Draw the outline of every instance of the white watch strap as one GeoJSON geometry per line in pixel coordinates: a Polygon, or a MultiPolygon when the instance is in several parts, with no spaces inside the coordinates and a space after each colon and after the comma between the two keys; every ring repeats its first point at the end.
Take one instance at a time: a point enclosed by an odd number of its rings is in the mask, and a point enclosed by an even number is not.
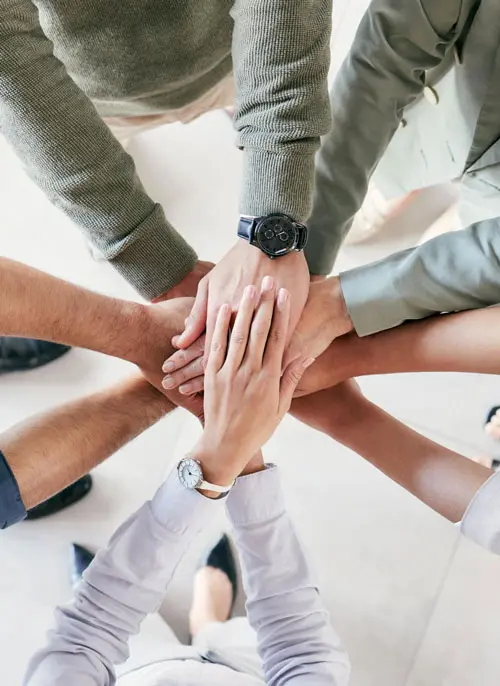
{"type": "Polygon", "coordinates": [[[198,489],[210,491],[220,493],[228,493],[233,487],[236,481],[233,481],[230,485],[226,486],[218,486],[206,481],[202,481],[198,488],[198,489]]]}

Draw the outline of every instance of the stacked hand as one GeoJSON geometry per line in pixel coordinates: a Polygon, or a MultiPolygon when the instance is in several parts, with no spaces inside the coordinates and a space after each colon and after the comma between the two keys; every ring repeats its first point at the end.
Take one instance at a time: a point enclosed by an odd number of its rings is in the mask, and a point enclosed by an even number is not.
{"type": "Polygon", "coordinates": [[[260,294],[254,286],[246,286],[234,325],[231,330],[231,305],[223,304],[219,309],[206,364],[204,404],[205,428],[202,437],[193,451],[193,457],[201,462],[205,478],[214,483],[222,484],[231,483],[244,469],[253,457],[268,440],[290,407],[295,389],[303,373],[314,360],[302,356],[290,363],[282,374],[283,360],[290,317],[291,301],[289,292],[281,288],[277,296],[273,280],[268,277],[263,280],[260,294]]]}
{"type": "Polygon", "coordinates": [[[259,286],[264,276],[269,275],[273,278],[278,288],[283,287],[289,291],[291,298],[290,320],[287,336],[291,336],[299,320],[308,296],[310,280],[304,253],[294,252],[275,260],[271,260],[257,248],[250,245],[241,238],[237,243],[217,265],[200,281],[193,309],[186,323],[186,331],[175,341],[178,347],[184,349],[190,347],[206,330],[206,343],[209,350],[215,328],[218,312],[223,303],[228,303],[233,314],[237,312],[244,289],[248,284],[259,286]]]}
{"type": "MultiPolygon", "coordinates": [[[[314,282],[310,286],[309,297],[301,318],[293,334],[285,356],[285,365],[299,356],[319,357],[330,345],[334,340],[352,329],[352,324],[344,302],[338,276],[314,282]]],[[[204,358],[206,341],[203,336],[186,349],[177,351],[165,362],[163,369],[166,375],[162,386],[168,390],[179,388],[181,395],[187,395],[200,392],[204,385],[204,358]]],[[[178,346],[178,339],[174,339],[174,344],[178,346]]]]}

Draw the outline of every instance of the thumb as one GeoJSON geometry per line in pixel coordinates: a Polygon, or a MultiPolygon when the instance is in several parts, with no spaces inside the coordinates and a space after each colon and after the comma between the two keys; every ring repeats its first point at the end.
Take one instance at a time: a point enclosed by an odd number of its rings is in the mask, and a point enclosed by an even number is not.
{"type": "Polygon", "coordinates": [[[288,364],[282,377],[280,388],[280,399],[279,408],[280,414],[284,415],[289,409],[296,389],[305,371],[315,360],[310,357],[301,357],[288,364]]]}
{"type": "Polygon", "coordinates": [[[198,286],[196,298],[189,316],[186,320],[184,332],[176,338],[175,345],[179,348],[187,348],[199,338],[205,330],[206,324],[208,301],[208,295],[209,283],[207,279],[202,279],[198,286]]]}

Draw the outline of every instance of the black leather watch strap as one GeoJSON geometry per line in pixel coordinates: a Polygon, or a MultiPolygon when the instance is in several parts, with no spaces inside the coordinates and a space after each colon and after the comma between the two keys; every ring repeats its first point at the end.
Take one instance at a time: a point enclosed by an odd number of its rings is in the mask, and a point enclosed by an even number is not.
{"type": "Polygon", "coordinates": [[[237,233],[238,237],[242,238],[246,240],[251,244],[253,240],[253,237],[255,225],[255,219],[246,217],[240,217],[237,233]]]}
{"type": "Polygon", "coordinates": [[[297,224],[299,231],[299,242],[297,245],[297,250],[300,251],[304,250],[307,244],[308,238],[308,230],[306,226],[301,224],[297,224]]]}

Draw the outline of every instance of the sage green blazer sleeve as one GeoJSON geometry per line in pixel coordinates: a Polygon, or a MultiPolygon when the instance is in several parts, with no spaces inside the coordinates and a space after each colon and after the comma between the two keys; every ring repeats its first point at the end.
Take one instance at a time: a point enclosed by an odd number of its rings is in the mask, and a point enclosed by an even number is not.
{"type": "Polygon", "coordinates": [[[339,248],[366,193],[369,179],[399,125],[403,111],[423,90],[426,70],[439,66],[461,32],[476,0],[373,0],[362,20],[351,49],[338,74],[331,92],[333,123],[331,131],[323,140],[316,164],[314,207],[309,221],[310,235],[307,253],[310,269],[313,274],[327,274],[331,271],[339,248]]]}
{"type": "Polygon", "coordinates": [[[360,337],[395,327],[406,321],[421,319],[436,313],[460,311],[500,304],[500,219],[495,218],[472,225],[466,229],[441,235],[415,248],[400,252],[374,263],[345,272],[341,276],[342,291],[356,331],[360,337]]]}

